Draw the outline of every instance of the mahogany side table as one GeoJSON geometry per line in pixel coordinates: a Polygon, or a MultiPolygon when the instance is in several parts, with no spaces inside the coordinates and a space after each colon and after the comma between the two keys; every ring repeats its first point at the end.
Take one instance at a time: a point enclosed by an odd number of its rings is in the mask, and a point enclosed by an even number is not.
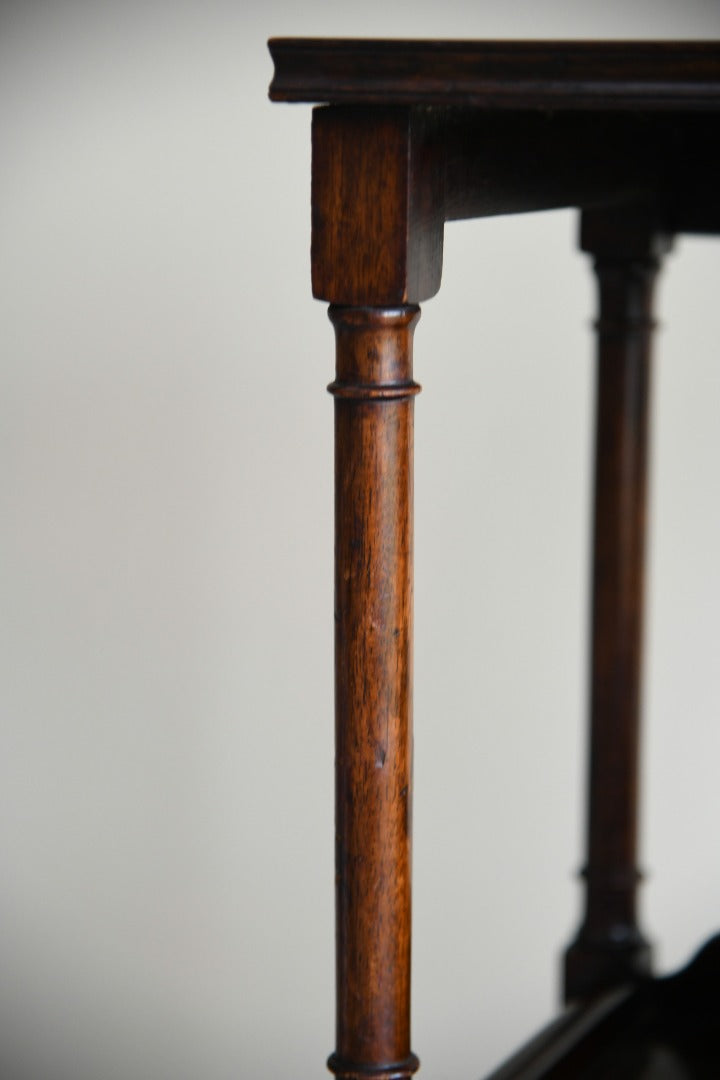
{"type": "Polygon", "coordinates": [[[650,948],[636,920],[636,820],[648,413],[654,278],[675,233],[720,231],[720,44],[695,42],[466,42],[279,39],[269,42],[276,69],[269,96],[275,101],[318,103],[312,122],[312,282],[314,296],[329,302],[336,339],[335,419],[336,442],[335,551],[337,1044],[328,1066],[342,1080],[408,1080],[419,1066],[410,1044],[410,900],[412,636],[412,498],[413,402],[412,341],[420,307],[440,286],[444,221],[560,207],[579,207],[581,248],[593,257],[599,287],[589,760],[584,919],[565,955],[565,1013],[495,1073],[495,1080],[625,1077],[720,1077],[720,937],[713,939],[684,972],[670,978],[652,978],[650,948]]]}

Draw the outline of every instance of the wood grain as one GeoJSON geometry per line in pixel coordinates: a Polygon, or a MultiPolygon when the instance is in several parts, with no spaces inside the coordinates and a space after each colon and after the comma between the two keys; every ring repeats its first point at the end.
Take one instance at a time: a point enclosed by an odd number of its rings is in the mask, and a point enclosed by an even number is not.
{"type": "Polygon", "coordinates": [[[438,292],[441,277],[443,232],[442,173],[432,152],[434,120],[427,111],[398,108],[365,109],[317,108],[313,113],[312,235],[312,271],[313,295],[339,305],[383,305],[421,302],[438,292]]]}
{"type": "Polygon", "coordinates": [[[420,312],[417,307],[385,309],[331,307],[330,314],[336,333],[337,378],[330,388],[335,397],[335,479],[336,838],[337,1050],[328,1063],[337,1076],[349,1080],[372,1076],[378,1080],[402,1080],[412,1075],[418,1064],[410,1049],[411,833],[412,807],[412,540],[413,398],[419,388],[412,380],[412,335],[420,312]]]}
{"type": "Polygon", "coordinates": [[[436,294],[441,280],[444,221],[577,205],[582,211],[581,247],[594,257],[599,290],[597,412],[585,910],[580,928],[565,957],[565,994],[572,1007],[496,1074],[495,1080],[597,1080],[599,1076],[716,1080],[719,950],[717,939],[685,974],[669,981],[650,978],[650,951],[636,912],[643,604],[653,284],[672,233],[720,233],[720,44],[716,42],[481,42],[276,39],[269,43],[276,70],[269,94],[273,100],[326,103],[313,111],[312,278],[314,296],[328,301],[336,336],[336,568],[335,572],[337,1044],[328,1066],[343,1080],[408,1080],[418,1065],[410,1043],[410,879],[412,775],[412,466],[413,420],[412,337],[421,302],[436,294]]]}

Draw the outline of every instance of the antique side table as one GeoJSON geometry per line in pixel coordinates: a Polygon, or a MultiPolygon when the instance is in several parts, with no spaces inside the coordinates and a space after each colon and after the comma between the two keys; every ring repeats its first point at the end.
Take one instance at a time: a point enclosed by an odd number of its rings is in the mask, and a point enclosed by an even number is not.
{"type": "Polygon", "coordinates": [[[565,1013],[495,1074],[495,1080],[609,1077],[720,1077],[720,937],[712,940],[685,971],[668,979],[652,978],[650,949],[636,920],[636,818],[648,411],[653,281],[674,234],[720,232],[720,44],[692,42],[450,42],[277,39],[269,42],[276,69],[269,96],[275,101],[318,103],[312,122],[312,284],[315,297],[328,301],[336,338],[336,542],[335,548],[337,1044],[328,1066],[341,1080],[408,1080],[419,1066],[410,1044],[410,877],[412,638],[412,490],[413,406],[412,341],[421,303],[440,286],[444,221],[557,207],[579,207],[581,248],[593,257],[599,288],[589,761],[584,919],[565,955],[565,1013]]]}

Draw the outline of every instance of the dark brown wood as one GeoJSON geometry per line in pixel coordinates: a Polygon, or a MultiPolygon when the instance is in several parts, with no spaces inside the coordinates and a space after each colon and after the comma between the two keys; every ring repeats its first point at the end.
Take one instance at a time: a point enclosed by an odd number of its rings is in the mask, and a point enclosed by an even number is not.
{"type": "Polygon", "coordinates": [[[720,105],[720,44],[712,42],[532,41],[413,41],[277,38],[268,43],[276,68],[269,95],[275,101],[381,104],[463,105],[486,109],[638,110],[717,109],[720,105]]]}
{"type": "Polygon", "coordinates": [[[720,234],[720,158],[712,152],[720,137],[720,115],[716,113],[705,115],[686,114],[667,118],[663,130],[665,149],[662,175],[662,188],[667,193],[664,223],[671,234],[685,232],[707,234],[720,234]]]}
{"type": "Polygon", "coordinates": [[[585,213],[582,218],[581,247],[593,255],[599,288],[594,538],[592,592],[592,651],[588,815],[585,917],[577,938],[568,951],[565,962],[565,995],[568,1000],[589,996],[649,971],[650,950],[636,919],[638,782],[648,436],[653,289],[660,258],[669,245],[645,207],[631,207],[585,213]]]}
{"type": "Polygon", "coordinates": [[[442,268],[444,221],[573,206],[585,209],[610,205],[653,204],[655,216],[670,231],[718,231],[720,223],[716,193],[720,186],[720,168],[707,153],[720,133],[715,113],[679,118],[665,115],[596,113],[590,125],[585,115],[572,112],[549,114],[540,111],[503,113],[456,108],[330,106],[313,111],[312,279],[314,296],[338,304],[376,304],[422,302],[439,291],[442,268]]]}
{"type": "Polygon", "coordinates": [[[609,991],[586,1003],[569,1007],[561,1017],[541,1032],[491,1075],[488,1080],[654,1080],[716,1080],[718,1075],[717,1018],[720,1012],[720,936],[710,940],[686,968],[671,976],[609,991]]]}
{"type": "Polygon", "coordinates": [[[575,1003],[567,1007],[561,1015],[520,1048],[492,1074],[489,1080],[539,1080],[546,1077],[557,1078],[564,1075],[575,1078],[582,1064],[592,1060],[599,1044],[604,1044],[620,1025],[627,1002],[632,998],[634,986],[623,986],[599,995],[588,1002],[575,1003]],[[573,1073],[568,1074],[564,1072],[568,1062],[572,1063],[573,1073]]]}
{"type": "Polygon", "coordinates": [[[665,130],[666,118],[598,113],[590,124],[582,113],[508,112],[499,113],[485,110],[446,109],[436,118],[436,144],[444,172],[444,216],[446,220],[528,212],[568,206],[584,207],[662,198],[669,167],[678,159],[676,149],[665,130]]]}
{"type": "Polygon", "coordinates": [[[410,1048],[411,813],[412,799],[412,530],[413,398],[419,388],[412,378],[412,336],[420,309],[407,306],[395,309],[330,307],[336,338],[337,378],[330,388],[335,397],[336,481],[335,522],[336,782],[337,1049],[328,1066],[343,1079],[406,1080],[419,1065],[410,1048]]]}
{"type": "Polygon", "coordinates": [[[336,416],[336,682],[337,1048],[328,1065],[342,1080],[407,1080],[418,1066],[410,1046],[410,925],[412,550],[412,335],[420,303],[436,293],[441,277],[444,221],[573,205],[582,209],[582,247],[594,256],[600,291],[587,855],[584,919],[565,959],[565,994],[571,1005],[556,1024],[513,1058],[494,1080],[704,1079],[720,1075],[714,1032],[719,1005],[717,948],[678,982],[649,979],[650,949],[637,923],[637,792],[652,287],[669,235],[683,231],[720,232],[720,174],[716,150],[720,128],[720,43],[691,42],[428,42],[277,39],[269,44],[276,68],[271,99],[325,103],[313,113],[312,274],[314,296],[330,302],[337,343],[336,416]]]}
{"type": "Polygon", "coordinates": [[[382,305],[420,302],[435,294],[440,286],[443,230],[441,187],[443,174],[436,168],[432,153],[433,120],[426,110],[390,109],[319,108],[313,112],[312,228],[312,278],[314,296],[341,305],[382,305]]]}

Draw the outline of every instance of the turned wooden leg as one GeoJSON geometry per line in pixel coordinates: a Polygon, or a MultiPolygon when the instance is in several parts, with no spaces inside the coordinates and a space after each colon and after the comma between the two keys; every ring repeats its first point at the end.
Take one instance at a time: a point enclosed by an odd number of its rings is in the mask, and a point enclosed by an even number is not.
{"type": "Polygon", "coordinates": [[[636,921],[636,888],[641,876],[637,867],[638,761],[650,367],[653,286],[666,240],[654,232],[643,213],[614,209],[583,213],[581,247],[594,255],[599,294],[596,424],[589,777],[584,921],[565,958],[565,995],[568,1000],[583,997],[650,972],[650,948],[636,921]]]}
{"type": "Polygon", "coordinates": [[[416,305],[390,309],[330,307],[336,335],[337,379],[329,388],[335,397],[336,437],[335,482],[336,831],[337,1049],[327,1064],[340,1078],[409,1078],[419,1065],[410,1048],[410,953],[412,744],[412,519],[413,398],[420,388],[412,380],[412,334],[420,312],[416,305]]]}
{"type": "Polygon", "coordinates": [[[312,264],[314,296],[328,300],[336,337],[336,380],[329,388],[335,398],[336,438],[335,656],[336,660],[336,866],[337,1044],[327,1066],[343,1080],[408,1080],[419,1066],[410,1044],[412,720],[412,520],[413,399],[419,388],[412,380],[412,338],[421,302],[435,293],[440,284],[443,208],[431,152],[433,114],[424,108],[317,108],[313,114],[312,264]]]}

